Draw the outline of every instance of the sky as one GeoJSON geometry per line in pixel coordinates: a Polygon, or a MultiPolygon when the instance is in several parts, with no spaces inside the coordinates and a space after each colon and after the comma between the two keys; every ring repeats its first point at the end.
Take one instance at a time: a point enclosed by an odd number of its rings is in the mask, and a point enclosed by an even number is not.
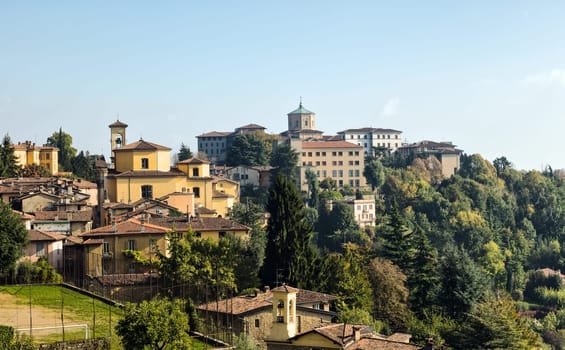
{"type": "Polygon", "coordinates": [[[126,143],[142,139],[178,150],[183,142],[196,152],[196,136],[209,131],[229,131],[252,122],[264,126],[271,133],[283,132],[287,126],[287,113],[297,108],[301,96],[305,107],[316,113],[317,128],[329,136],[347,128],[373,127],[399,129],[405,142],[427,140],[452,142],[468,154],[480,154],[489,161],[504,155],[518,169],[565,168],[565,24],[565,1],[330,1],[227,1],[0,1],[0,135],[8,134],[14,142],[32,141],[42,145],[59,128],[71,135],[75,149],[110,156],[110,130],[107,126],[118,119],[128,124],[126,143]]]}

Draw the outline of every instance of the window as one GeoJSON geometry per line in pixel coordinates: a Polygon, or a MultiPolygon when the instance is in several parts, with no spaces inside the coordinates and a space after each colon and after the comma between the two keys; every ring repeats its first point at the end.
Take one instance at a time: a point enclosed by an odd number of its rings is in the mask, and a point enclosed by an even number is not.
{"type": "Polygon", "coordinates": [[[348,154],[349,156],[353,156],[353,151],[349,151],[348,154]]]}
{"type": "Polygon", "coordinates": [[[338,165],[341,166],[343,165],[343,161],[338,161],[338,165]]]}
{"type": "Polygon", "coordinates": [[[355,170],[355,177],[359,177],[360,176],[360,172],[357,168],[357,170],[355,170]]]}
{"type": "Polygon", "coordinates": [[[339,170],[338,173],[338,177],[343,177],[343,170],[339,170]]]}
{"type": "Polygon", "coordinates": [[[50,160],[50,155],[48,152],[46,155],[45,153],[45,158],[46,160],[50,160]]]}
{"type": "Polygon", "coordinates": [[[390,135],[387,135],[387,139],[390,139],[390,135]]]}
{"type": "Polygon", "coordinates": [[[335,166],[337,165],[337,161],[332,161],[332,165],[335,166]]]}
{"type": "Polygon", "coordinates": [[[355,156],[359,156],[359,151],[355,151],[355,156]]]}
{"type": "Polygon", "coordinates": [[[223,238],[227,236],[225,235],[228,234],[224,231],[219,231],[219,238],[223,238]]]}
{"type": "Polygon", "coordinates": [[[326,152],[322,152],[321,154],[324,158],[326,156],[326,152]]]}
{"type": "Polygon", "coordinates": [[[150,239],[149,242],[149,250],[152,254],[153,253],[157,252],[157,243],[156,239],[150,239]]]}
{"type": "Polygon", "coordinates": [[[135,240],[128,240],[127,245],[127,249],[130,250],[135,250],[135,240]]]}
{"type": "Polygon", "coordinates": [[[255,327],[258,328],[260,327],[260,320],[259,319],[255,319],[255,327]]]}
{"type": "Polygon", "coordinates": [[[316,163],[316,166],[320,166],[321,162],[320,164],[320,161],[316,161],[315,165],[316,163]]]}
{"type": "Polygon", "coordinates": [[[337,152],[332,152],[332,156],[336,156],[337,154],[337,152]]]}
{"type": "Polygon", "coordinates": [[[317,156],[320,156],[320,152],[315,152],[316,157],[317,156]]]}
{"type": "Polygon", "coordinates": [[[328,171],[324,170],[322,172],[322,177],[325,178],[327,177],[327,172],[328,171]]]}
{"type": "Polygon", "coordinates": [[[332,177],[337,177],[337,170],[332,170],[332,177]]]}
{"type": "Polygon", "coordinates": [[[354,174],[353,170],[349,170],[349,177],[353,177],[353,172],[354,174]]]}
{"type": "Polygon", "coordinates": [[[142,158],[141,161],[141,168],[144,169],[148,169],[149,167],[149,159],[147,158],[142,158]]]}
{"type": "Polygon", "coordinates": [[[307,152],[306,154],[306,152],[302,152],[302,156],[305,157],[306,157],[307,152]]]}
{"type": "Polygon", "coordinates": [[[341,152],[338,152],[338,156],[343,156],[343,152],[339,151],[341,152]]]}
{"type": "Polygon", "coordinates": [[[110,243],[105,241],[104,243],[103,241],[103,254],[108,255],[110,252],[110,243]]]}
{"type": "Polygon", "coordinates": [[[40,241],[36,242],[36,255],[39,256],[44,256],[45,254],[44,248],[45,246],[44,242],[40,241]]]}
{"type": "Polygon", "coordinates": [[[308,157],[312,157],[312,152],[308,152],[308,157]]]}
{"type": "Polygon", "coordinates": [[[200,198],[200,188],[198,187],[193,187],[193,191],[195,198],[200,198]]]}
{"type": "Polygon", "coordinates": [[[354,181],[351,179],[349,180],[349,184],[352,188],[354,184],[354,181]]]}
{"type": "Polygon", "coordinates": [[[326,166],[326,161],[322,161],[322,166],[326,166]]]}
{"type": "Polygon", "coordinates": [[[197,168],[193,168],[192,171],[192,175],[196,177],[200,176],[199,175],[199,169],[197,168]]]}
{"type": "Polygon", "coordinates": [[[339,187],[343,187],[343,180],[338,180],[338,185],[339,187]]]}
{"type": "Polygon", "coordinates": [[[141,187],[141,194],[142,198],[148,199],[152,199],[153,198],[152,193],[152,185],[144,185],[142,186],[141,187]]]}

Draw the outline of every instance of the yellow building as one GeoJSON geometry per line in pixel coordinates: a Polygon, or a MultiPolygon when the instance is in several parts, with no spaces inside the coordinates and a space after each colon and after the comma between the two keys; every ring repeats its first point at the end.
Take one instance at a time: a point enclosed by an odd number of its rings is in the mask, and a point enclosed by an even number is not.
{"type": "MultiPolygon", "coordinates": [[[[175,167],[171,167],[171,149],[142,139],[126,145],[121,144],[126,137],[125,131],[127,124],[118,122],[110,124],[112,145],[113,162],[106,178],[107,197],[112,202],[131,203],[143,198],[151,199],[163,197],[175,193],[192,193],[194,197],[194,208],[202,207],[216,211],[220,216],[226,216],[228,210],[239,198],[239,183],[230,180],[210,176],[210,166],[208,161],[193,158],[177,163],[175,167]]],[[[187,206],[176,208],[186,214],[187,206]]]]}
{"type": "Polygon", "coordinates": [[[34,142],[26,141],[26,142],[13,145],[14,151],[16,158],[17,164],[23,167],[33,164],[39,165],[45,167],[52,176],[58,173],[58,148],[50,146],[36,146],[34,142]]]}
{"type": "Polygon", "coordinates": [[[81,235],[85,242],[92,240],[98,243],[98,248],[89,252],[94,254],[86,265],[86,274],[93,276],[112,274],[137,273],[141,273],[148,272],[151,267],[145,262],[153,261],[155,263],[157,251],[167,255],[168,243],[167,235],[169,229],[161,226],[150,224],[134,218],[119,223],[98,228],[81,235]],[[137,252],[137,258],[132,254],[133,250],[137,252]]]}
{"type": "Polygon", "coordinates": [[[349,186],[353,188],[367,188],[366,178],[363,176],[364,162],[364,156],[363,147],[344,141],[327,141],[319,140],[307,141],[292,139],[291,146],[298,154],[299,161],[298,162],[300,174],[300,188],[303,192],[308,190],[308,185],[306,179],[306,170],[314,171],[320,181],[326,178],[330,178],[336,181],[338,188],[349,186]]]}

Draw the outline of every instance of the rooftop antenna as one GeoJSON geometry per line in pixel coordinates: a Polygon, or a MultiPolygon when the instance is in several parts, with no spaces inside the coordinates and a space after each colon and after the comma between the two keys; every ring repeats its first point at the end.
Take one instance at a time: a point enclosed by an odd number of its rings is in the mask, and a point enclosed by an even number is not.
{"type": "Polygon", "coordinates": [[[300,96],[300,101],[299,105],[302,106],[302,96],[300,96]]]}
{"type": "Polygon", "coordinates": [[[119,121],[119,111],[117,114],[117,121],[119,121]]]}

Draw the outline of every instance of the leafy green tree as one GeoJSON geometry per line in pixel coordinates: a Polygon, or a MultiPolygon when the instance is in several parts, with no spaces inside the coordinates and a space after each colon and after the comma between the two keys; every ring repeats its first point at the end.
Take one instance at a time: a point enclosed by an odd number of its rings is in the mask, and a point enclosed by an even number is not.
{"type": "Polygon", "coordinates": [[[325,190],[331,191],[332,190],[336,190],[337,188],[337,184],[336,180],[333,179],[328,177],[329,178],[324,178],[320,183],[320,187],[325,190]]]}
{"type": "Polygon", "coordinates": [[[0,272],[0,276],[3,275],[12,270],[28,241],[28,234],[21,217],[14,213],[8,204],[0,201],[0,272]]]}
{"type": "Polygon", "coordinates": [[[413,235],[415,254],[414,252],[413,264],[412,268],[409,272],[407,282],[410,292],[410,306],[413,311],[420,314],[434,303],[438,292],[440,279],[438,270],[439,266],[438,253],[436,249],[431,246],[430,242],[422,228],[418,226],[413,235]]]}
{"type": "Polygon", "coordinates": [[[510,299],[503,298],[501,299],[490,299],[476,305],[463,323],[463,330],[455,345],[455,349],[507,349],[526,350],[540,348],[541,344],[541,339],[528,325],[526,321],[516,310],[515,303],[510,299]]]}
{"type": "Polygon", "coordinates": [[[318,179],[316,173],[310,169],[306,169],[305,175],[308,185],[308,203],[310,208],[319,208],[319,195],[320,189],[318,179]]]}
{"type": "Polygon", "coordinates": [[[271,166],[275,167],[273,174],[274,178],[279,174],[283,175],[290,179],[295,180],[297,173],[296,175],[298,160],[298,153],[291,147],[290,143],[281,143],[276,146],[273,150],[272,157],[270,163],[271,166]]]}
{"type": "Polygon", "coordinates": [[[183,143],[181,143],[181,146],[178,155],[178,161],[181,161],[186,160],[193,157],[193,155],[189,147],[187,146],[183,143]]]}
{"type": "Polygon", "coordinates": [[[319,248],[325,248],[333,252],[341,251],[344,244],[350,242],[362,245],[368,241],[368,237],[361,231],[359,226],[355,220],[353,210],[350,206],[342,202],[335,202],[330,212],[326,206],[320,207],[320,218],[317,223],[318,241],[319,248]]]}
{"type": "Polygon", "coordinates": [[[373,158],[369,158],[367,162],[365,163],[365,167],[363,171],[363,174],[367,180],[367,181],[371,186],[373,191],[380,188],[384,184],[385,178],[384,166],[382,164],[378,159],[373,158]]]}
{"type": "Polygon", "coordinates": [[[134,304],[130,303],[126,304],[124,318],[118,321],[116,328],[117,333],[122,339],[122,344],[126,350],[153,349],[157,350],[172,349],[183,349],[190,348],[191,341],[188,335],[188,317],[179,301],[171,301],[164,299],[156,299],[149,301],[144,301],[139,304],[134,304]]]}
{"type": "Polygon", "coordinates": [[[24,177],[47,177],[51,175],[48,169],[44,166],[33,163],[23,166],[20,170],[19,176],[24,177]]]}
{"type": "Polygon", "coordinates": [[[472,306],[481,301],[487,289],[487,281],[481,270],[465,251],[452,247],[448,247],[445,251],[440,263],[441,288],[438,296],[440,304],[444,307],[450,317],[458,319],[471,310],[472,306]]]}
{"type": "Polygon", "coordinates": [[[317,257],[311,243],[312,235],[312,228],[305,218],[304,204],[301,196],[294,184],[285,177],[279,173],[270,192],[267,210],[270,214],[268,221],[266,256],[262,271],[262,280],[267,285],[275,283],[278,279],[277,275],[280,271],[287,277],[280,282],[286,282],[299,288],[307,288],[315,279],[315,268],[317,257]]]}
{"type": "Polygon", "coordinates": [[[85,154],[82,150],[76,156],[71,159],[71,165],[73,174],[80,178],[85,179],[89,181],[96,181],[96,172],[94,166],[94,159],[90,155],[88,151],[85,154]]]}
{"type": "Polygon", "coordinates": [[[383,241],[382,248],[382,255],[400,267],[403,271],[407,271],[412,267],[415,251],[413,239],[413,231],[407,227],[406,222],[399,211],[395,203],[393,203],[389,219],[387,224],[381,232],[381,236],[383,241]]]}
{"type": "Polygon", "coordinates": [[[494,158],[493,164],[499,177],[506,172],[506,170],[513,168],[512,164],[506,157],[502,156],[495,159],[494,158]]]}
{"type": "Polygon", "coordinates": [[[2,144],[0,147],[0,178],[14,177],[18,176],[19,170],[20,168],[17,163],[17,159],[15,155],[13,146],[10,138],[8,134],[3,137],[2,144]]]}
{"type": "Polygon", "coordinates": [[[320,275],[322,278],[318,287],[324,292],[339,296],[341,304],[337,307],[343,311],[356,309],[371,312],[373,304],[372,297],[372,290],[365,268],[367,260],[363,251],[353,244],[346,244],[345,248],[343,253],[335,253],[329,254],[324,257],[320,275]]]}
{"type": "Polygon", "coordinates": [[[58,163],[60,168],[64,171],[72,171],[72,159],[76,154],[77,150],[72,147],[72,136],[62,131],[61,127],[58,132],[54,132],[51,136],[47,138],[46,144],[49,146],[56,147],[59,149],[58,156],[58,163]]]}
{"type": "Polygon", "coordinates": [[[271,139],[266,135],[258,133],[251,134],[240,134],[235,136],[228,150],[226,160],[226,164],[231,166],[242,165],[258,166],[263,165],[268,165],[271,157],[272,149],[271,139]]]}
{"type": "Polygon", "coordinates": [[[408,290],[406,284],[407,277],[398,266],[394,265],[390,260],[379,258],[374,258],[369,264],[367,273],[372,288],[374,305],[373,310],[373,314],[377,318],[387,323],[393,329],[405,329],[410,316],[410,312],[408,306],[408,290]]]}

